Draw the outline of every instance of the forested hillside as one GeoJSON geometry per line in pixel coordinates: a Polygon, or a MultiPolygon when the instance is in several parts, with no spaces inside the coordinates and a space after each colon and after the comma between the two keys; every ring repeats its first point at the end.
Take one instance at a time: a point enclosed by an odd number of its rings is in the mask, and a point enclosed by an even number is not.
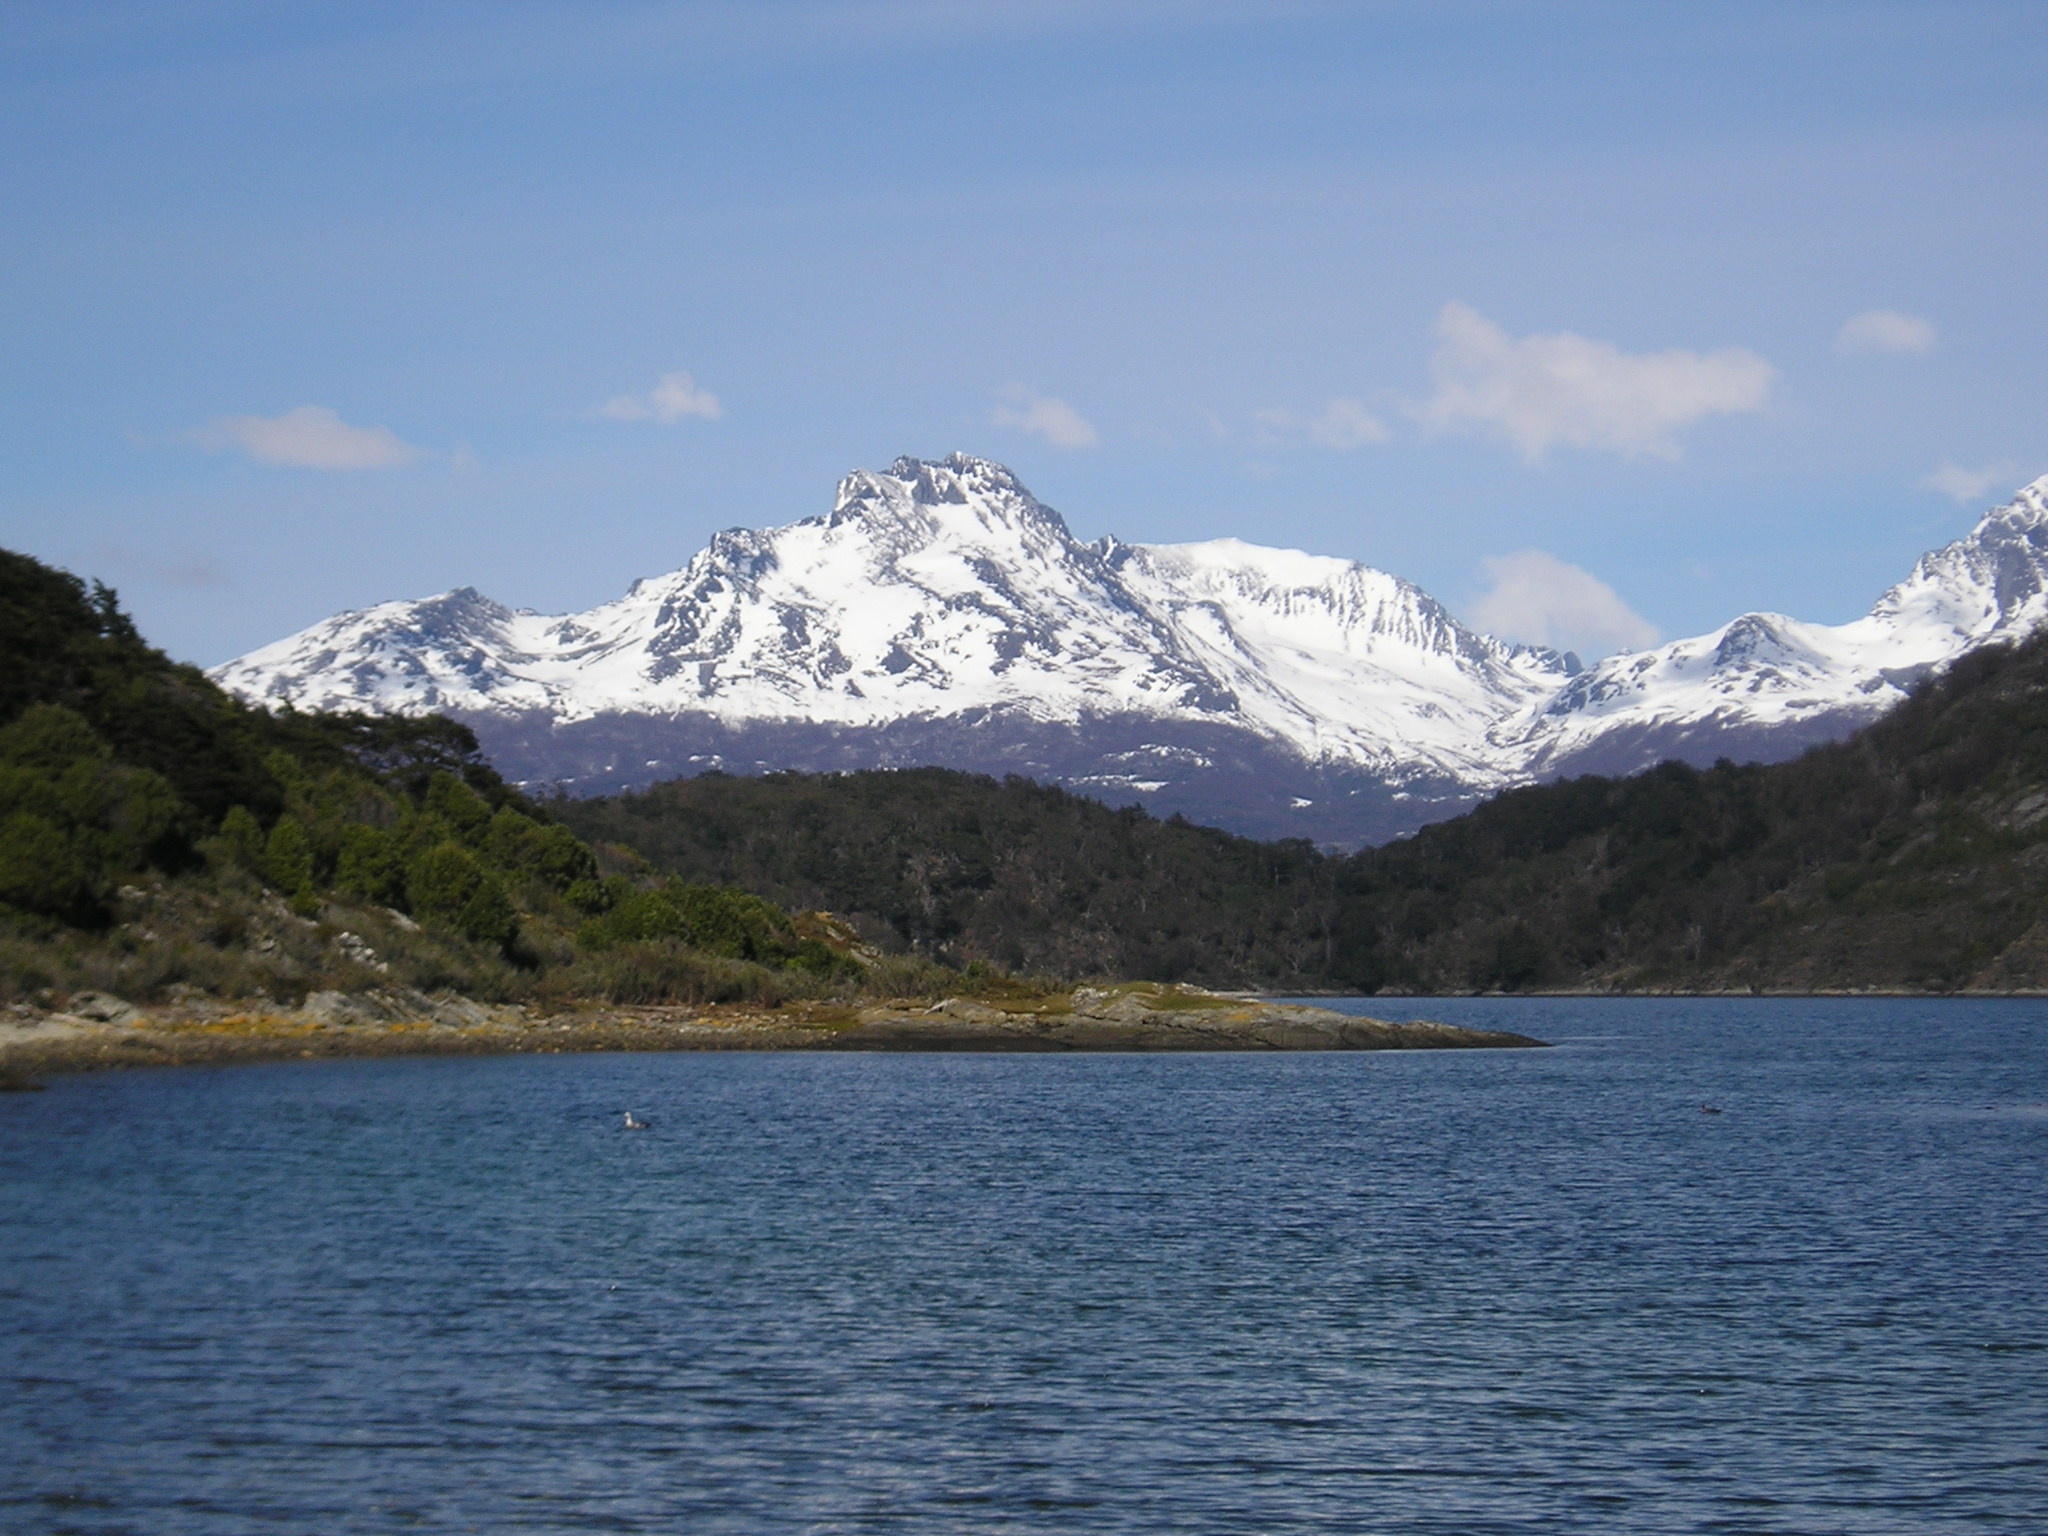
{"type": "Polygon", "coordinates": [[[2037,987],[2048,982],[2048,637],[1966,656],[1882,720],[1850,739],[1773,767],[1722,765],[1700,772],[1673,763],[1628,780],[1588,779],[1513,792],[1414,839],[1343,862],[1337,875],[1344,913],[1338,970],[1361,984],[1425,988],[1673,985],[1704,988],[2037,987]]]}
{"type": "Polygon", "coordinates": [[[557,802],[555,812],[588,839],[629,844],[661,869],[845,913],[875,937],[951,959],[1070,974],[1109,973],[1242,985],[1436,991],[1555,988],[1951,988],[2048,986],[2048,672],[2048,640],[1973,654],[1859,737],[1778,766],[1663,767],[1631,779],[1588,778],[1516,791],[1401,843],[1339,859],[1297,843],[1261,844],[1028,784],[942,771],[687,779],[607,801],[557,802]]]}
{"type": "Polygon", "coordinates": [[[670,1001],[957,986],[951,967],[1268,988],[1360,990],[2048,987],[2048,643],[1976,652],[1858,737],[1777,766],[1662,767],[1632,779],[1589,778],[1516,791],[1401,843],[1335,858],[1300,842],[1261,843],[1033,784],[940,770],[682,780],[611,800],[531,802],[482,761],[467,730],[447,720],[266,714],[147,646],[108,592],[19,555],[0,555],[0,1001],[90,985],[141,997],[193,986],[218,995],[303,996],[310,988],[446,987],[478,996],[670,1001]],[[810,909],[839,913],[888,959],[810,909]]]}
{"type": "Polygon", "coordinates": [[[786,904],[820,906],[848,917],[875,941],[1028,973],[1125,976],[1243,986],[1321,984],[1329,981],[1336,896],[1329,862],[1305,842],[1260,843],[1176,819],[1161,822],[1136,807],[1120,809],[1034,782],[928,768],[833,775],[700,776],[609,799],[550,802],[551,811],[591,842],[620,844],[682,878],[741,886],[786,904]]]}
{"type": "Polygon", "coordinates": [[[628,857],[602,868],[590,849],[483,763],[469,730],[449,720],[269,713],[237,702],[196,671],[147,646],[106,588],[0,550],[0,1001],[95,987],[138,999],[192,986],[214,994],[297,999],[313,988],[441,987],[499,1000],[543,993],[644,1001],[766,994],[816,984],[846,985],[863,969],[832,928],[742,893],[660,881],[628,857]]]}

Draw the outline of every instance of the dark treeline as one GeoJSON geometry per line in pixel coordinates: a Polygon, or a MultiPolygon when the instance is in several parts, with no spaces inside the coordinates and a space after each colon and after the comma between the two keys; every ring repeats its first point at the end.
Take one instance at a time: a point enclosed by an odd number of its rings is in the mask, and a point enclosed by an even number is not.
{"type": "Polygon", "coordinates": [[[1622,781],[1591,778],[1507,793],[1465,817],[1343,863],[1346,963],[1360,979],[1435,989],[1590,985],[1790,988],[2024,986],[2048,985],[2048,944],[2037,930],[2048,900],[2048,638],[1973,653],[1858,736],[1774,766],[1722,764],[1702,772],[1673,763],[1622,781]]]}
{"type": "Polygon", "coordinates": [[[591,849],[488,766],[468,728],[447,719],[273,713],[247,705],[145,643],[109,590],[19,554],[0,550],[0,1001],[97,987],[149,998],[185,985],[224,995],[298,996],[318,988],[449,987],[482,996],[596,996],[636,1002],[770,996],[856,984],[866,973],[831,926],[809,923],[742,892],[660,880],[627,857],[603,867],[591,849]]]}
{"type": "Polygon", "coordinates": [[[2048,640],[1972,654],[1866,732],[1785,765],[1671,765],[1623,781],[1594,777],[1514,791],[1406,841],[1347,857],[1323,856],[1302,842],[1263,844],[1030,784],[939,770],[683,780],[609,800],[556,803],[555,814],[590,841],[625,843],[663,870],[845,914],[877,939],[945,959],[1062,975],[1113,974],[1236,985],[1437,991],[1552,988],[1949,987],[2048,985],[2048,939],[2035,930],[2048,904],[2048,640]]]}
{"type": "Polygon", "coordinates": [[[1135,807],[1120,810],[1031,781],[928,768],[829,775],[701,776],[610,799],[551,802],[551,811],[590,841],[626,845],[660,870],[755,891],[781,903],[829,909],[856,923],[874,940],[963,964],[977,961],[1024,973],[1064,976],[1106,975],[1226,983],[1319,977],[1328,974],[1335,902],[1326,861],[1305,841],[1263,844],[1177,819],[1161,822],[1135,807]]]}
{"type": "Polygon", "coordinates": [[[653,1001],[852,986],[951,986],[927,961],[1071,978],[1113,976],[1234,986],[1384,990],[2048,987],[2048,640],[1972,654],[1856,738],[1774,766],[1662,767],[1628,780],[1589,778],[1515,791],[1398,844],[1337,858],[1299,842],[1263,843],[1030,784],[940,770],[685,780],[605,801],[532,803],[502,781],[455,722],[266,713],[148,647],[105,589],[0,550],[0,997],[92,984],[144,995],[181,984],[288,995],[316,986],[443,985],[504,997],[544,992],[653,1001]],[[903,963],[854,959],[834,929],[791,916],[813,908],[839,913],[903,963]]]}

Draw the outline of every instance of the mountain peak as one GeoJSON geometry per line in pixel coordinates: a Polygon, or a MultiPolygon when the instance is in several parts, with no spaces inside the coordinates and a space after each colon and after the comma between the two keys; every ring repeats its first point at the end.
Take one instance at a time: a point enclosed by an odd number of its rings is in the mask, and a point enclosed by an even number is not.
{"type": "Polygon", "coordinates": [[[1887,622],[1911,622],[1981,641],[1999,636],[2018,638],[2048,617],[2048,476],[2020,489],[2011,500],[1989,509],[1967,535],[1922,556],[1909,577],[1881,596],[1870,617],[1887,622]]]}
{"type": "Polygon", "coordinates": [[[519,779],[620,787],[722,764],[753,768],[939,763],[1052,778],[1093,794],[1171,796],[1247,827],[1239,801],[1263,803],[1261,830],[1386,836],[1505,786],[1562,772],[1631,771],[1665,758],[1781,757],[1865,723],[1958,654],[2048,624],[2048,476],[2024,488],[1963,538],[1928,555],[1862,619],[1833,628],[1757,613],[1708,634],[1593,664],[1475,634],[1412,583],[1352,561],[1224,539],[1177,545],[1084,544],[1004,466],[958,452],[848,474],[829,514],[767,529],[727,529],[681,568],[587,613],[552,618],[502,607],[469,588],[338,616],[216,670],[215,677],[242,696],[302,707],[457,712],[519,779]]]}
{"type": "Polygon", "coordinates": [[[2000,526],[2036,526],[2048,522],[2048,474],[2018,489],[2011,500],[1990,508],[1979,521],[1972,536],[1978,536],[2000,526]]]}
{"type": "Polygon", "coordinates": [[[1061,515],[1037,500],[1010,469],[998,463],[956,452],[941,460],[929,461],[907,456],[897,458],[887,471],[858,470],[842,479],[828,525],[835,527],[856,520],[880,526],[920,522],[935,532],[947,521],[942,511],[955,507],[972,510],[982,522],[993,521],[1023,530],[1045,533],[1070,542],[1072,537],[1061,515]]]}

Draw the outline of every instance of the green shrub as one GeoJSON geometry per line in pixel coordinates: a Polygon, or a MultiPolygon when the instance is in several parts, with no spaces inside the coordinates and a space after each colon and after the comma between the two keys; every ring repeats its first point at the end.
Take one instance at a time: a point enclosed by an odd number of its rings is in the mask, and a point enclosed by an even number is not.
{"type": "Polygon", "coordinates": [[[687,935],[687,925],[682,914],[664,891],[637,891],[616,902],[604,915],[583,925],[576,936],[579,946],[594,952],[601,952],[621,945],[663,940],[683,940],[687,935]]]}
{"type": "Polygon", "coordinates": [[[563,826],[543,827],[532,846],[530,867],[557,889],[566,890],[575,884],[596,878],[598,864],[591,850],[563,826]]]}
{"type": "Polygon", "coordinates": [[[864,972],[860,963],[815,938],[799,938],[787,913],[774,904],[737,889],[672,883],[657,890],[624,890],[605,913],[584,924],[577,934],[578,947],[599,955],[630,945],[647,952],[661,947],[808,974],[822,979],[854,979],[864,972]]]}
{"type": "Polygon", "coordinates": [[[309,799],[312,793],[312,779],[305,766],[297,757],[279,747],[266,754],[263,761],[264,768],[290,799],[302,801],[309,799]]]}
{"type": "Polygon", "coordinates": [[[314,864],[312,847],[304,826],[292,815],[284,815],[273,826],[265,847],[262,874],[269,885],[288,896],[310,892],[313,886],[314,864]]]}
{"type": "Polygon", "coordinates": [[[481,842],[489,830],[493,817],[491,805],[453,774],[437,773],[429,780],[424,809],[445,821],[465,843],[473,845],[481,842]]]}
{"type": "Polygon", "coordinates": [[[91,920],[103,892],[90,858],[81,854],[65,831],[49,819],[30,812],[17,812],[0,821],[0,902],[28,911],[80,921],[91,920]]]}
{"type": "Polygon", "coordinates": [[[598,952],[621,944],[666,940],[680,942],[702,952],[729,958],[770,962],[786,960],[800,949],[784,912],[775,905],[736,889],[671,883],[661,889],[633,891],[579,930],[578,944],[598,952]]]}
{"type": "Polygon", "coordinates": [[[454,927],[471,941],[504,949],[509,948],[518,935],[519,921],[517,913],[497,879],[486,871],[454,919],[454,927]]]}
{"type": "Polygon", "coordinates": [[[378,828],[358,823],[343,828],[336,864],[336,885],[346,894],[387,906],[401,906],[407,901],[407,868],[403,843],[397,836],[378,828]]]}
{"type": "Polygon", "coordinates": [[[109,747],[84,718],[65,706],[40,703],[27,709],[0,733],[0,762],[13,769],[51,777],[60,775],[81,763],[108,761],[112,755],[109,747]]]}
{"type": "Polygon", "coordinates": [[[427,849],[412,859],[407,870],[407,896],[412,911],[423,918],[453,920],[467,905],[483,882],[484,870],[474,854],[457,843],[448,840],[427,849]]]}
{"type": "Polygon", "coordinates": [[[668,943],[627,942],[582,960],[575,970],[578,991],[619,1003],[645,1005],[672,1004],[696,1005],[741,1001],[773,1006],[788,995],[771,971],[750,963],[706,956],[668,943]]]}
{"type": "Polygon", "coordinates": [[[615,893],[604,883],[592,878],[584,878],[572,882],[564,892],[565,899],[573,908],[590,915],[600,915],[610,910],[615,903],[615,893]]]}
{"type": "Polygon", "coordinates": [[[865,968],[860,962],[814,938],[801,939],[784,962],[785,968],[800,971],[824,979],[855,979],[864,974],[865,968]]]}
{"type": "Polygon", "coordinates": [[[265,837],[259,822],[247,806],[237,805],[230,809],[222,821],[219,833],[223,851],[229,860],[241,868],[254,872],[259,869],[264,851],[265,837]]]}
{"type": "Polygon", "coordinates": [[[175,862],[181,851],[181,808],[168,783],[154,772],[116,764],[106,743],[79,714],[60,706],[35,704],[0,732],[0,903],[76,923],[97,923],[117,876],[153,863],[175,862]]]}
{"type": "Polygon", "coordinates": [[[492,815],[484,842],[485,853],[499,868],[535,876],[557,891],[565,891],[579,882],[596,879],[596,861],[588,849],[563,827],[543,824],[507,805],[492,815]]]}

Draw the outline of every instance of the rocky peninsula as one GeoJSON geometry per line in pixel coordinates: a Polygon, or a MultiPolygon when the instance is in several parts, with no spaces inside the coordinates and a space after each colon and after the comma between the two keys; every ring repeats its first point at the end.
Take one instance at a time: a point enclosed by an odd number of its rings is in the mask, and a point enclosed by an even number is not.
{"type": "Polygon", "coordinates": [[[861,1005],[806,1001],[779,1006],[635,1007],[599,1004],[550,1010],[393,989],[359,993],[315,992],[291,1009],[265,999],[239,1003],[189,996],[161,1006],[139,1007],[105,993],[80,993],[42,1005],[16,1004],[0,1013],[0,1080],[20,1087],[38,1074],[103,1068],[384,1055],[683,1050],[788,1050],[1050,1052],[1336,1051],[1538,1047],[1545,1043],[1522,1035],[1424,1021],[1398,1022],[1352,1016],[1331,1009],[1182,987],[1116,986],[861,1005]]]}

